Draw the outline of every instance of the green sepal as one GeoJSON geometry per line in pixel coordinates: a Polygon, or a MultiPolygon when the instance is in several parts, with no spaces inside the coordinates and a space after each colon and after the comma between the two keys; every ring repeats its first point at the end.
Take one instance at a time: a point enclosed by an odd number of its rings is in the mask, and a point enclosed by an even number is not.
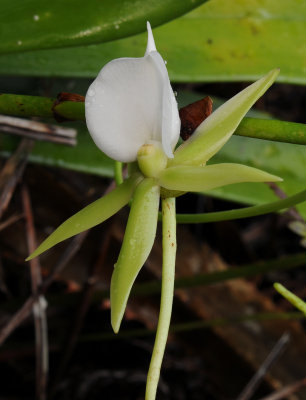
{"type": "Polygon", "coordinates": [[[190,138],[186,141],[175,151],[173,160],[169,160],[168,166],[184,165],[201,165],[206,163],[212,156],[218,152],[223,145],[227,142],[238,126],[244,116],[252,106],[265,91],[272,85],[279,73],[279,69],[274,69],[265,76],[248,87],[229,100],[221,106],[203,122],[196,130],[190,138]]]}
{"type": "Polygon", "coordinates": [[[112,277],[110,294],[111,306],[111,323],[115,334],[119,331],[120,326],[132,286],[141,268],[148,257],[153,245],[156,233],[160,192],[160,190],[154,178],[145,178],[138,186],[135,191],[122,246],[112,277]]]}
{"type": "Polygon", "coordinates": [[[162,171],[159,176],[159,183],[164,189],[173,190],[199,192],[208,190],[234,183],[249,182],[277,182],[282,180],[281,178],[258,169],[244,165],[231,163],[222,163],[202,167],[182,166],[168,168],[162,171]]]}
{"type": "Polygon", "coordinates": [[[122,184],[106,195],[90,204],[64,222],[25,260],[27,261],[31,260],[60,242],[97,225],[103,222],[113,215],[128,203],[133,194],[135,188],[143,178],[140,174],[135,174],[122,183],[122,184]]]}

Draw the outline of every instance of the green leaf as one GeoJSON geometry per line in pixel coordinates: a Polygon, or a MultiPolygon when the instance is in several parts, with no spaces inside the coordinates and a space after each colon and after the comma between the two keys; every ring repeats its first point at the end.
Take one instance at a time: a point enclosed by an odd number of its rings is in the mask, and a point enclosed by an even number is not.
{"type": "Polygon", "coordinates": [[[112,277],[111,284],[111,321],[114,332],[118,332],[132,286],[141,268],[145,262],[152,248],[155,239],[158,215],[159,197],[159,187],[154,179],[148,178],[141,182],[135,191],[122,246],[112,277]]]}
{"type": "Polygon", "coordinates": [[[236,95],[221,106],[215,111],[199,126],[191,137],[186,141],[175,151],[173,159],[169,161],[169,166],[182,165],[200,165],[207,162],[214,154],[216,154],[232,135],[244,116],[252,106],[258,99],[271,85],[275,80],[279,72],[278,70],[272,70],[271,72],[236,95]]]}
{"type": "Polygon", "coordinates": [[[200,191],[210,190],[222,186],[240,182],[276,182],[281,181],[281,178],[255,168],[249,167],[244,165],[224,163],[201,167],[185,166],[170,167],[162,171],[159,176],[159,182],[161,186],[169,190],[201,192],[200,191]]]}
{"type": "MultiPolygon", "coordinates": [[[[180,18],[153,30],[158,50],[166,60],[171,80],[178,82],[243,81],[254,81],[271,69],[279,67],[281,71],[279,82],[297,83],[306,84],[305,20],[306,16],[306,2],[298,0],[285,1],[273,0],[258,0],[242,1],[214,0],[207,3],[180,18]]],[[[96,45],[45,51],[22,53],[0,57],[0,73],[12,75],[86,77],[94,78],[105,64],[116,57],[142,57],[146,44],[146,33],[134,37],[96,45]]],[[[18,11],[17,7],[9,4],[10,9],[18,11]]],[[[20,27],[18,26],[14,34],[18,34],[20,27]]],[[[101,14],[96,18],[103,18],[101,14]]],[[[83,18],[83,13],[78,14],[83,18]]]]}
{"type": "Polygon", "coordinates": [[[123,183],[112,191],[101,198],[90,204],[64,222],[27,258],[27,261],[31,260],[60,242],[97,225],[103,222],[114,214],[127,204],[131,197],[135,188],[142,178],[139,174],[129,178],[123,183]]]}
{"type": "Polygon", "coordinates": [[[15,0],[13,8],[11,0],[2,0],[0,7],[0,20],[1,32],[0,53],[20,52],[21,51],[63,47],[105,42],[133,35],[146,30],[146,21],[150,20],[153,26],[162,24],[181,15],[203,3],[205,0],[148,0],[144,2],[140,0],[89,0],[85,2],[81,0],[54,0],[50,1],[42,0],[15,0]]]}

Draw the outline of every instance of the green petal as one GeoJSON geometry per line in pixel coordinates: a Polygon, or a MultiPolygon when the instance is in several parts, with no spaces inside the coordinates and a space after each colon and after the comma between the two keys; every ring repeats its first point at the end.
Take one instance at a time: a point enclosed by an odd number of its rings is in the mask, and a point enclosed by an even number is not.
{"type": "Polygon", "coordinates": [[[131,198],[135,188],[142,178],[139,174],[135,174],[111,192],[87,206],[64,222],[25,260],[27,261],[31,260],[60,242],[75,235],[93,227],[103,222],[114,214],[127,204],[130,199],[131,198]]]}
{"type": "Polygon", "coordinates": [[[162,171],[159,177],[159,182],[162,187],[172,190],[189,191],[199,192],[201,191],[208,190],[234,183],[249,182],[275,182],[283,180],[276,176],[255,168],[240,164],[222,163],[223,164],[218,164],[201,167],[181,166],[169,168],[162,171]]]}
{"type": "Polygon", "coordinates": [[[112,277],[110,298],[111,300],[111,321],[113,329],[117,333],[119,329],[130,291],[138,273],[148,257],[153,245],[156,233],[158,214],[160,191],[155,179],[147,178],[140,183],[135,192],[122,246],[112,277]]]}
{"type": "Polygon", "coordinates": [[[177,149],[174,155],[174,159],[170,160],[168,165],[172,166],[184,164],[187,165],[200,165],[207,162],[226,142],[232,135],[242,119],[247,112],[257,100],[271,85],[279,74],[279,69],[274,69],[265,76],[242,91],[221,106],[199,126],[192,136],[177,149]]]}

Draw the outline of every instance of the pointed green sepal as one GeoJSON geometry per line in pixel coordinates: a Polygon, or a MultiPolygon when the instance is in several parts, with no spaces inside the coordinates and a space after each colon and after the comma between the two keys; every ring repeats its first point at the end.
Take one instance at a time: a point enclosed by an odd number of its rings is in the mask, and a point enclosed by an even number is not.
{"type": "Polygon", "coordinates": [[[138,186],[135,191],[122,246],[112,277],[110,294],[111,304],[111,324],[116,334],[119,330],[120,326],[132,286],[141,268],[148,257],[153,245],[156,233],[160,192],[159,186],[156,184],[156,180],[152,178],[146,178],[138,186]]]}
{"type": "Polygon", "coordinates": [[[264,93],[272,84],[279,74],[279,70],[275,69],[259,80],[252,84],[222,105],[205,120],[200,125],[189,139],[182,144],[176,151],[173,159],[169,160],[168,166],[187,165],[201,165],[206,163],[213,155],[217,153],[220,149],[228,140],[234,132],[244,116],[252,106],[264,93]]]}
{"type": "Polygon", "coordinates": [[[106,195],[90,204],[64,222],[25,260],[27,261],[31,260],[60,242],[97,225],[103,222],[113,215],[128,203],[133,194],[135,188],[143,178],[140,174],[135,174],[122,183],[122,184],[106,195]]]}
{"type": "Polygon", "coordinates": [[[159,176],[159,184],[163,187],[169,190],[173,190],[199,192],[208,190],[234,183],[249,182],[277,182],[282,180],[281,178],[258,169],[244,165],[229,163],[221,163],[202,167],[182,166],[168,168],[162,171],[159,176]]]}

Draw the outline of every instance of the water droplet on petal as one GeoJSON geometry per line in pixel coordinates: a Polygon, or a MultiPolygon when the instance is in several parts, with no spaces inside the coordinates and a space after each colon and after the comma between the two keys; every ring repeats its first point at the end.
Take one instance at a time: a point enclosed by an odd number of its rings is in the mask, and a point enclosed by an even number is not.
{"type": "Polygon", "coordinates": [[[95,91],[93,89],[89,89],[87,93],[87,95],[91,97],[95,95],[95,91]]]}

